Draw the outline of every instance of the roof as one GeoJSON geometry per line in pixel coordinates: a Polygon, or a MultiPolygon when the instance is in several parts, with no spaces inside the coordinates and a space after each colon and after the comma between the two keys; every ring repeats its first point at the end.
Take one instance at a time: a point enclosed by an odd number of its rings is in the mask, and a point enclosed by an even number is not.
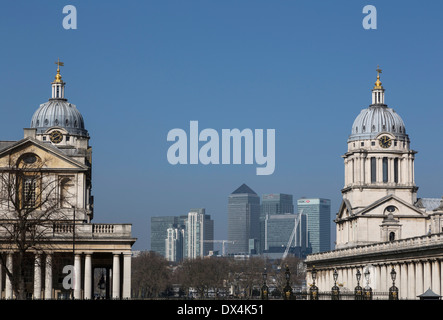
{"type": "Polygon", "coordinates": [[[252,189],[245,184],[243,184],[233,192],[230,194],[256,194],[252,189]]]}
{"type": "Polygon", "coordinates": [[[417,296],[417,297],[426,298],[440,298],[441,296],[435,293],[429,288],[427,291],[422,294],[417,296]]]}
{"type": "Polygon", "coordinates": [[[442,198],[419,198],[416,203],[415,206],[420,208],[424,208],[427,211],[431,211],[439,207],[442,202],[442,198]]]}
{"type": "Polygon", "coordinates": [[[388,132],[400,139],[408,139],[405,128],[405,125],[402,119],[393,109],[389,108],[385,105],[371,105],[369,108],[363,109],[356,118],[352,126],[352,132],[348,140],[349,141],[369,139],[375,139],[377,135],[383,132],[388,132]]]}
{"type": "Polygon", "coordinates": [[[37,128],[37,134],[45,133],[49,128],[56,127],[61,127],[67,130],[72,135],[88,136],[88,132],[85,128],[83,118],[76,106],[70,103],[65,99],[50,99],[47,103],[41,104],[34,114],[31,121],[30,128],[37,128]]]}

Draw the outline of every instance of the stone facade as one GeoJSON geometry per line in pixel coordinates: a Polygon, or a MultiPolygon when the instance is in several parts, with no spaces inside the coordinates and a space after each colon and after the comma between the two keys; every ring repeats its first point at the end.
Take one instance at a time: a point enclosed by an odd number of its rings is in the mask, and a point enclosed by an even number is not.
{"type": "Polygon", "coordinates": [[[92,299],[97,284],[94,280],[94,269],[100,268],[103,273],[101,288],[105,298],[131,298],[131,249],[136,239],[131,236],[131,224],[118,224],[92,223],[94,203],[92,193],[91,171],[92,165],[92,148],[89,144],[89,136],[80,113],[74,105],[70,104],[64,96],[65,83],[61,81],[60,68],[52,85],[52,96],[47,103],[41,105],[32,118],[31,128],[24,129],[24,138],[17,141],[0,141],[0,261],[0,294],[2,298],[11,299],[16,297],[17,292],[24,291],[27,298],[40,299],[54,299],[71,297],[77,299],[92,299]],[[19,287],[15,284],[19,278],[16,271],[19,266],[24,276],[24,287],[19,287]]]}
{"type": "Polygon", "coordinates": [[[377,81],[372,91],[372,103],[367,109],[363,109],[354,121],[348,141],[347,151],[344,156],[344,187],[342,191],[343,199],[335,220],[336,226],[336,250],[329,252],[311,255],[306,260],[308,272],[315,267],[318,272],[318,285],[320,289],[328,291],[333,284],[332,273],[337,269],[345,286],[352,291],[356,284],[355,270],[369,269],[371,276],[371,286],[378,291],[387,291],[390,283],[389,270],[396,268],[400,298],[413,299],[430,287],[435,293],[443,294],[442,271],[441,260],[443,256],[442,233],[443,202],[438,199],[423,199],[417,197],[418,188],[415,184],[414,164],[416,152],[410,148],[410,141],[403,121],[399,115],[385,104],[385,90],[381,84],[380,77],[381,70],[378,69],[377,81]]]}

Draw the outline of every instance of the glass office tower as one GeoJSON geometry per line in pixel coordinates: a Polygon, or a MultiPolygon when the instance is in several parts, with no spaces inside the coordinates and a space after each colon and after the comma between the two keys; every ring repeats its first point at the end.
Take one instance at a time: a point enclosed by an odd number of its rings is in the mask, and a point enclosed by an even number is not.
{"type": "Polygon", "coordinates": [[[303,214],[306,214],[307,218],[308,241],[313,253],[323,252],[331,250],[331,243],[330,238],[331,232],[330,227],[332,219],[331,218],[331,202],[329,199],[317,198],[302,198],[297,201],[297,209],[299,213],[303,210],[303,214]]]}
{"type": "Polygon", "coordinates": [[[260,226],[259,222],[260,210],[260,197],[251,189],[245,184],[244,184],[230,194],[228,200],[228,240],[230,241],[228,244],[228,254],[250,254],[250,239],[254,243],[258,241],[260,236],[260,226]]]}
{"type": "Polygon", "coordinates": [[[179,218],[175,216],[158,216],[154,217],[151,217],[151,236],[150,234],[151,242],[151,250],[160,254],[166,258],[165,244],[165,240],[168,236],[167,229],[171,227],[176,227],[179,223],[179,218]]]}
{"type": "Polygon", "coordinates": [[[275,193],[277,194],[266,194],[262,195],[262,199],[260,217],[260,235],[259,250],[261,254],[263,251],[269,249],[266,249],[265,236],[265,220],[267,215],[279,215],[283,214],[294,213],[293,196],[288,194],[275,193]]]}

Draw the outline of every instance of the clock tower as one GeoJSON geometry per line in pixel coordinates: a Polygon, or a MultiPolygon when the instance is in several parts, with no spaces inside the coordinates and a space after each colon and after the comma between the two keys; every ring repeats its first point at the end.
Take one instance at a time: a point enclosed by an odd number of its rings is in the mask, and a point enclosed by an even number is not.
{"type": "Polygon", "coordinates": [[[410,141],[403,121],[399,115],[385,104],[385,91],[380,80],[381,69],[377,68],[377,79],[372,90],[372,104],[367,108],[362,110],[353,123],[352,132],[347,141],[348,151],[343,155],[345,168],[345,184],[342,190],[343,198],[348,200],[354,208],[363,208],[377,199],[390,194],[394,195],[409,203],[415,203],[417,199],[417,187],[414,180],[414,156],[416,152],[410,149],[410,141]]]}
{"type": "Polygon", "coordinates": [[[344,186],[341,191],[343,199],[335,220],[337,229],[336,245],[337,249],[406,238],[421,235],[429,229],[429,221],[428,216],[424,209],[419,206],[417,200],[417,188],[414,178],[414,161],[416,152],[410,148],[410,142],[403,120],[393,109],[388,107],[385,102],[385,92],[380,79],[381,70],[377,67],[377,79],[372,90],[372,102],[369,107],[362,110],[353,123],[350,136],[347,141],[347,152],[343,155],[344,163],[344,186]]]}
{"type": "Polygon", "coordinates": [[[88,132],[85,128],[83,117],[75,105],[69,102],[65,97],[65,87],[66,83],[62,80],[60,69],[64,64],[58,60],[55,64],[57,64],[57,72],[54,81],[51,83],[52,87],[52,97],[45,103],[41,104],[32,117],[30,128],[36,130],[33,134],[37,140],[50,144],[66,154],[73,159],[91,167],[91,148],[89,145],[89,136],[88,132]]]}

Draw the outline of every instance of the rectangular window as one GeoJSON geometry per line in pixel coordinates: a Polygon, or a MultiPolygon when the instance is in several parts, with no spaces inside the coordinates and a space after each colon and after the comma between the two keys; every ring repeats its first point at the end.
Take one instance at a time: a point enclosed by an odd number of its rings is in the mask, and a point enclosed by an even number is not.
{"type": "Polygon", "coordinates": [[[396,183],[400,182],[398,180],[398,158],[395,158],[394,161],[394,182],[396,183]]]}
{"type": "Polygon", "coordinates": [[[386,157],[384,157],[382,161],[383,167],[383,181],[384,183],[388,182],[388,158],[386,157]]]}
{"type": "Polygon", "coordinates": [[[375,183],[376,181],[376,158],[372,157],[371,160],[371,183],[375,183]]]}
{"type": "Polygon", "coordinates": [[[23,198],[21,198],[25,201],[23,203],[24,207],[28,208],[32,208],[35,207],[36,203],[36,182],[34,178],[25,177],[23,183],[23,198]]]}

